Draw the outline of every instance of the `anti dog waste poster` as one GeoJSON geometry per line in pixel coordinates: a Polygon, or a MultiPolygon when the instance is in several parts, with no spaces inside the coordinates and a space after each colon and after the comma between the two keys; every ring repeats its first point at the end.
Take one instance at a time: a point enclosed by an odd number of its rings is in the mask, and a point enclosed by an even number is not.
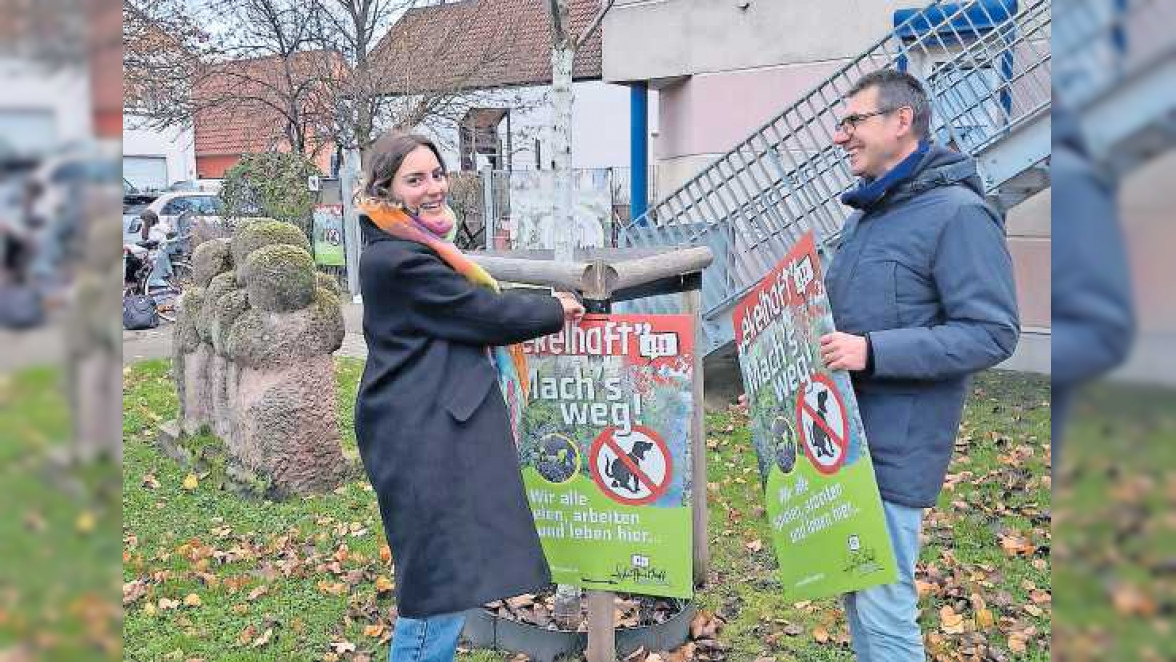
{"type": "Polygon", "coordinates": [[[895,581],[896,570],[866,439],[848,373],[828,371],[820,357],[819,338],[834,328],[811,231],[737,306],[732,317],[742,375],[750,409],[753,442],[756,450],[781,578],[787,600],[803,600],[828,596],[895,581]]]}
{"type": "Polygon", "coordinates": [[[557,334],[523,343],[529,362],[529,394],[518,447],[524,480],[536,524],[555,581],[594,589],[688,598],[692,593],[690,430],[692,413],[693,320],[687,315],[593,315],[557,334]]]}

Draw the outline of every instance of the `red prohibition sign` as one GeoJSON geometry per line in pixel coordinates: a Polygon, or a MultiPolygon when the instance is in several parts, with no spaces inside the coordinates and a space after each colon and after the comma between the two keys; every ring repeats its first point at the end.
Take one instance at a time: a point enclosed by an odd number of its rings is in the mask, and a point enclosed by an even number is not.
{"type": "Polygon", "coordinates": [[[801,446],[816,470],[822,474],[829,475],[835,474],[845,462],[849,449],[848,436],[849,432],[848,415],[842,397],[831,379],[826,375],[814,375],[811,384],[821,384],[831,395],[834,404],[838,409],[841,433],[834,431],[825,419],[806,402],[805,396],[809,389],[807,385],[799,390],[797,398],[796,417],[798,432],[802,442],[801,446]],[[809,426],[805,425],[805,418],[811,419],[814,426],[818,427],[830,441],[834,443],[840,452],[832,463],[824,464],[811,447],[808,430],[809,426]]]}
{"type": "Polygon", "coordinates": [[[634,458],[630,454],[633,450],[626,452],[614,438],[617,429],[614,425],[604,429],[595,440],[589,452],[591,474],[594,481],[604,494],[613,500],[626,505],[645,505],[653,502],[665,494],[672,480],[672,458],[667,445],[658,434],[646,426],[633,425],[630,434],[642,436],[652,442],[652,446],[644,451],[641,455],[658,452],[664,460],[664,471],[660,482],[653,480],[634,458]],[[601,454],[606,447],[616,456],[612,467],[623,467],[622,472],[639,486],[644,485],[650,494],[634,498],[624,496],[617,491],[621,486],[614,487],[610,481],[616,482],[619,478],[615,468],[612,476],[602,475],[601,454]]]}

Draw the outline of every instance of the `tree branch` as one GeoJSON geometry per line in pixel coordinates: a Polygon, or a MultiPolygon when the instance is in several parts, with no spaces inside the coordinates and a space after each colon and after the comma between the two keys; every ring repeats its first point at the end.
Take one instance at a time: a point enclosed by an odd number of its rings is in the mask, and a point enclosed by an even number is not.
{"type": "Polygon", "coordinates": [[[607,0],[606,4],[598,11],[589,24],[577,39],[574,47],[577,52],[584,43],[585,43],[600,26],[605,16],[612,7],[616,0],[607,0]]]}

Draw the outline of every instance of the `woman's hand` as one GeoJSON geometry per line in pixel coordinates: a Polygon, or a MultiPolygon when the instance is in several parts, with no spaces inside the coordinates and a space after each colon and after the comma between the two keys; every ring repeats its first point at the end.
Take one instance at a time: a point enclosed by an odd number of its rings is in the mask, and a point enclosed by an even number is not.
{"type": "Polygon", "coordinates": [[[558,299],[563,309],[564,317],[566,321],[578,322],[585,312],[584,308],[577,297],[573,294],[568,292],[556,292],[552,295],[558,299]]]}

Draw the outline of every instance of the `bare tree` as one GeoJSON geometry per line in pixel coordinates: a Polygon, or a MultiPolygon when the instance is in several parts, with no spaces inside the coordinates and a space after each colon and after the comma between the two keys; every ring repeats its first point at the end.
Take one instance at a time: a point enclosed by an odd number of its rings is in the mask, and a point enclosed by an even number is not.
{"type": "Polygon", "coordinates": [[[553,163],[556,196],[553,215],[555,227],[555,260],[570,261],[573,255],[572,237],[573,229],[573,209],[571,133],[574,95],[572,87],[574,60],[577,52],[599,27],[604,17],[614,4],[615,0],[605,0],[586,27],[578,34],[574,33],[571,24],[569,6],[571,0],[548,0],[553,32],[552,65],[552,139],[554,155],[553,163]]]}
{"type": "MultiPolygon", "coordinates": [[[[552,127],[553,166],[555,181],[555,196],[553,215],[555,234],[555,261],[569,261],[573,260],[573,193],[571,133],[574,96],[572,85],[574,64],[577,51],[599,27],[604,17],[616,0],[606,0],[588,24],[578,35],[573,32],[570,16],[570,0],[548,0],[553,33],[552,62],[552,127]]],[[[559,585],[556,592],[554,610],[557,619],[563,627],[572,626],[580,613],[580,592],[576,586],[559,585]]]]}
{"type": "Polygon", "coordinates": [[[180,0],[158,0],[143,8],[126,2],[124,29],[124,62],[128,110],[145,117],[154,128],[190,125],[205,113],[251,122],[252,139],[273,148],[280,144],[296,152],[313,155],[330,143],[335,130],[331,94],[335,80],[347,77],[347,65],[340,55],[319,48],[324,17],[318,4],[297,0],[207,0],[195,6],[180,0]]]}
{"type": "Polygon", "coordinates": [[[460,122],[468,111],[494,96],[478,86],[485,73],[508,65],[506,60],[515,38],[512,24],[488,22],[472,5],[437,8],[445,12],[446,20],[431,20],[427,0],[319,0],[323,18],[322,47],[341,53],[350,66],[350,77],[335,80],[336,141],[344,148],[365,149],[384,128],[435,128],[460,122]]]}
{"type": "Polygon", "coordinates": [[[91,19],[97,12],[94,0],[9,0],[4,3],[3,10],[6,38],[0,41],[0,53],[55,68],[78,66],[83,63],[94,45],[91,19]]]}
{"type": "Polygon", "coordinates": [[[191,120],[190,98],[199,58],[209,50],[207,33],[200,29],[183,0],[157,0],[141,8],[136,3],[124,0],[122,32],[124,83],[124,113],[145,117],[153,127],[161,128],[185,124],[191,120]]]}

